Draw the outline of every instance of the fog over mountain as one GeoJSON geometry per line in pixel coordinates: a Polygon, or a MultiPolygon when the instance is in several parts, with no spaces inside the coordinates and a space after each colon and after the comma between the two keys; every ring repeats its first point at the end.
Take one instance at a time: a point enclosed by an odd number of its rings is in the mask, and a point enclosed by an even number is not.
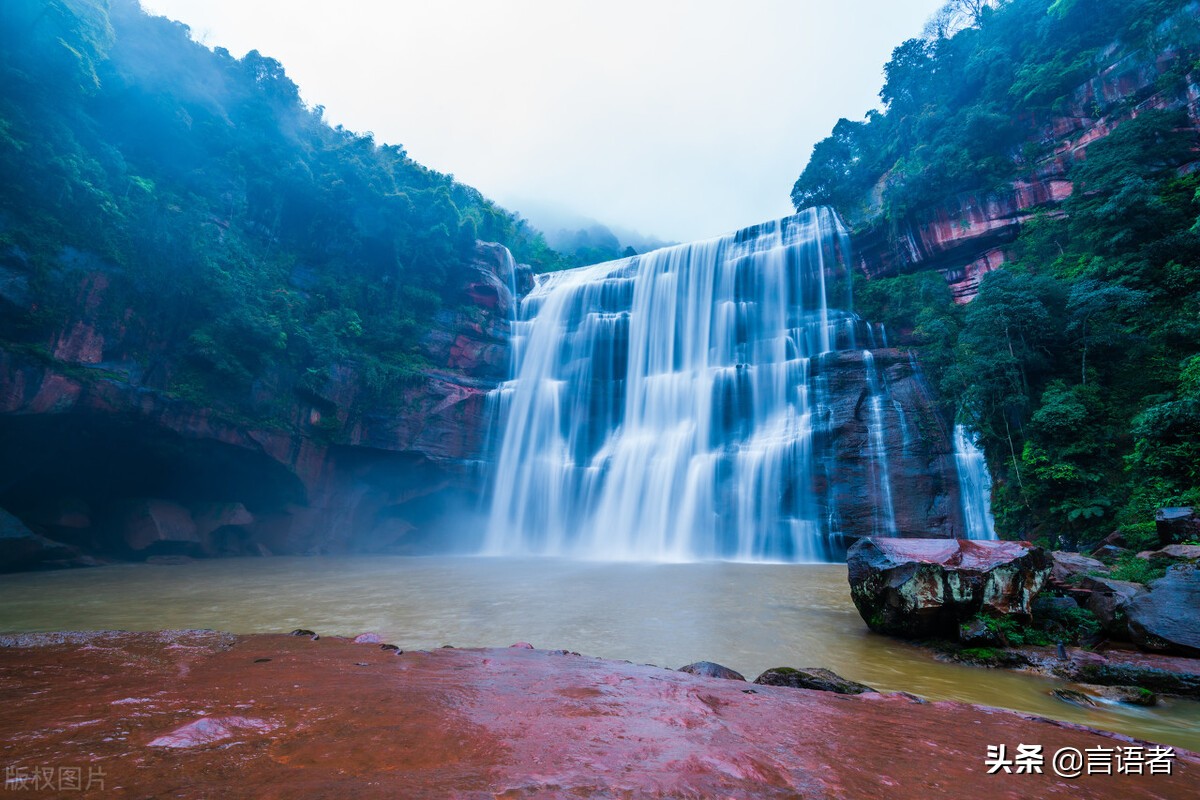
{"type": "Polygon", "coordinates": [[[190,24],[197,39],[240,56],[252,48],[281,61],[309,105],[324,105],[329,120],[404,146],[417,161],[451,174],[513,210],[532,216],[520,200],[531,199],[603,222],[678,241],[707,237],[789,212],[789,177],[799,173],[833,120],[876,106],[883,65],[899,41],[919,34],[940,0],[850,0],[837,4],[760,0],[735,5],[708,0],[639,3],[623,0],[605,3],[467,0],[453,3],[359,1],[333,4],[303,0],[144,0],[146,9],[190,24]]]}

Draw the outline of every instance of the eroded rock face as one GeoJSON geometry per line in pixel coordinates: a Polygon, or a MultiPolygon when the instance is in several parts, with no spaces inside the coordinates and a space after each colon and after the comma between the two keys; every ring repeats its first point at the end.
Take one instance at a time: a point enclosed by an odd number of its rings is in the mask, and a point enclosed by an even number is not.
{"type": "Polygon", "coordinates": [[[187,508],[168,500],[151,498],[136,500],[128,510],[122,523],[124,541],[133,551],[143,551],[157,545],[195,546],[198,550],[201,543],[196,524],[187,508]]]}
{"type": "Polygon", "coordinates": [[[80,553],[74,548],[49,539],[30,530],[18,518],[0,508],[0,572],[23,570],[45,565],[49,562],[74,561],[80,553]]]}
{"type": "Polygon", "coordinates": [[[979,613],[1030,617],[1032,600],[1049,578],[1052,562],[1047,551],[1024,542],[881,538],[871,537],[859,541],[848,551],[849,580],[854,603],[869,627],[878,632],[907,637],[939,636],[952,639],[957,637],[959,625],[979,613]]]}
{"type": "Polygon", "coordinates": [[[1180,564],[1170,568],[1164,577],[1150,583],[1148,592],[1139,595],[1129,603],[1127,611],[1129,632],[1134,642],[1145,650],[1200,658],[1200,568],[1190,564],[1180,564]]]}
{"type": "Polygon", "coordinates": [[[1149,109],[1185,110],[1193,127],[1200,129],[1200,87],[1195,70],[1189,70],[1185,55],[1197,40],[1194,5],[1181,10],[1160,26],[1156,49],[1131,50],[1123,43],[1115,42],[1106,47],[1091,76],[1063,98],[1054,111],[1033,115],[1028,141],[1043,153],[1015,181],[994,191],[956,194],[897,221],[880,221],[882,181],[864,200],[862,217],[848,220],[855,229],[854,246],[861,272],[873,278],[923,270],[936,270],[947,280],[957,302],[968,302],[975,296],[983,275],[1005,264],[1008,249],[1026,222],[1039,213],[1060,215],[1059,205],[1075,191],[1069,176],[1072,166],[1086,158],[1087,150],[1137,114],[1149,109]],[[1164,76],[1181,67],[1186,80],[1163,81],[1164,76]]]}
{"type": "MultiPolygon", "coordinates": [[[[479,478],[475,467],[485,448],[487,391],[507,375],[509,322],[517,292],[528,286],[529,274],[498,244],[478,243],[475,259],[459,271],[461,296],[442,313],[420,346],[433,366],[421,382],[403,389],[394,407],[374,408],[361,393],[362,382],[353,364],[335,365],[306,392],[291,392],[285,375],[263,375],[245,401],[249,406],[269,408],[269,425],[199,406],[170,393],[175,343],[159,334],[110,291],[109,266],[85,253],[72,256],[78,278],[77,305],[44,345],[62,367],[0,347],[0,500],[32,533],[96,554],[142,557],[156,551],[194,555],[242,555],[365,552],[420,553],[441,546],[445,530],[473,531],[470,524],[442,524],[446,518],[476,507],[479,478]],[[149,345],[164,354],[153,372],[144,369],[138,355],[149,345]]],[[[0,570],[24,568],[54,560],[26,554],[33,539],[23,535],[23,546],[0,546],[0,570]]],[[[472,541],[446,543],[446,549],[471,547],[472,541]]]]}
{"type": "MultiPolygon", "coordinates": [[[[882,439],[888,474],[897,536],[922,538],[963,536],[965,532],[950,428],[939,413],[933,395],[909,353],[892,347],[872,350],[873,361],[892,401],[882,404],[882,439]]],[[[878,496],[873,471],[877,469],[872,452],[865,358],[862,351],[850,350],[826,354],[814,369],[828,387],[829,437],[825,471],[816,470],[813,496],[826,499],[826,514],[837,520],[837,528],[848,538],[877,534],[884,499],[878,496]]]]}

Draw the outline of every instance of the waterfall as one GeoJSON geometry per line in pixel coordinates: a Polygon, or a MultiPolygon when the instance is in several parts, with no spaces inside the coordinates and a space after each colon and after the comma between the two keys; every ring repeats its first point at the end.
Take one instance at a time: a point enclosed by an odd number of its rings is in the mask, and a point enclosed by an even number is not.
{"type": "Polygon", "coordinates": [[[954,452],[956,468],[959,479],[962,509],[966,527],[966,539],[997,539],[990,503],[991,480],[983,454],[964,426],[960,424],[954,428],[954,452]]]}
{"type": "Polygon", "coordinates": [[[862,354],[867,378],[869,415],[871,420],[868,425],[872,488],[874,497],[878,498],[875,508],[872,534],[878,536],[897,536],[897,530],[888,464],[889,459],[885,444],[883,401],[884,389],[881,385],[875,366],[873,353],[865,349],[862,354]]]}
{"type": "Polygon", "coordinates": [[[483,546],[484,553],[659,561],[714,559],[799,562],[829,560],[840,553],[844,536],[920,534],[948,535],[962,526],[936,515],[937,502],[913,502],[914,487],[940,487],[926,472],[938,460],[930,434],[914,434],[933,411],[924,402],[919,371],[905,355],[889,348],[884,326],[867,324],[851,311],[849,235],[830,209],[811,210],[719,237],[589,267],[539,275],[512,322],[513,373],[490,397],[501,436],[493,445],[490,510],[483,546]]]}

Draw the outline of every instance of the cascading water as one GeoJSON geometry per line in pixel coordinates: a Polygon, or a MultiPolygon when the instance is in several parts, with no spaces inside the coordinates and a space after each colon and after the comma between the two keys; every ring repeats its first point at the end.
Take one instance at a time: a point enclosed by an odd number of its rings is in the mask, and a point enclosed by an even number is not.
{"type": "Polygon", "coordinates": [[[483,551],[493,554],[532,554],[634,560],[677,561],[715,558],[756,561],[822,561],[840,553],[845,535],[917,535],[958,530],[943,506],[942,456],[930,450],[930,405],[912,406],[920,380],[904,355],[887,348],[886,330],[863,323],[851,310],[848,236],[838,217],[829,209],[814,209],[717,238],[589,267],[538,276],[512,324],[513,377],[490,398],[502,436],[492,455],[492,499],[483,551]],[[922,436],[911,435],[909,417],[921,423],[922,436]],[[904,491],[893,491],[894,480],[904,480],[904,491]]]}
{"type": "Polygon", "coordinates": [[[959,424],[954,428],[954,451],[957,474],[959,479],[962,508],[967,534],[965,538],[978,539],[997,539],[991,510],[990,495],[992,483],[983,454],[963,425],[959,424]]]}
{"type": "Polygon", "coordinates": [[[719,238],[670,248],[628,259],[544,276],[522,303],[513,338],[515,378],[498,390],[506,424],[498,458],[485,550],[494,553],[527,553],[656,560],[727,558],[754,560],[820,560],[827,555],[829,525],[824,508],[808,492],[788,489],[810,483],[816,464],[813,442],[821,426],[821,382],[812,378],[813,363],[834,350],[854,347],[859,322],[850,309],[847,233],[831,210],[816,209],[719,238]]]}
{"type": "Polygon", "coordinates": [[[897,531],[885,441],[883,405],[883,388],[880,384],[872,353],[868,350],[863,350],[863,360],[866,371],[868,389],[870,453],[873,495],[878,498],[872,532],[876,536],[895,536],[897,531]]]}

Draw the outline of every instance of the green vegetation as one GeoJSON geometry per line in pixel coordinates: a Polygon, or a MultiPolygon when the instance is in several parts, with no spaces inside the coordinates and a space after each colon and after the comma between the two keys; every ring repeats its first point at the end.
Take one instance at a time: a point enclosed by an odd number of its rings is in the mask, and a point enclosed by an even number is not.
{"type": "Polygon", "coordinates": [[[983,647],[970,647],[958,651],[958,655],[963,659],[968,661],[986,663],[996,662],[1000,656],[1000,652],[993,648],[983,647]]]}
{"type": "Polygon", "coordinates": [[[1030,646],[1047,646],[1052,644],[1052,639],[1045,632],[1015,618],[1008,616],[979,615],[989,633],[1007,646],[1015,647],[1030,646]]]}
{"type": "MultiPolygon", "coordinates": [[[[1093,146],[1068,174],[1075,191],[1059,208],[1025,223],[1004,270],[986,275],[974,302],[956,308],[938,275],[918,273],[857,284],[856,307],[865,318],[878,319],[918,349],[928,376],[962,421],[978,430],[996,483],[992,506],[1002,535],[1070,549],[1090,546],[1118,528],[1133,542],[1153,542],[1148,523],[1158,506],[1200,504],[1200,174],[1183,167],[1196,160],[1197,135],[1183,111],[1143,110],[1093,146]]],[[[904,225],[916,211],[968,191],[983,195],[1029,173],[1054,143],[1044,135],[1058,116],[1096,117],[1101,109],[1080,109],[1075,89],[1121,53],[1155,62],[1166,41],[1176,45],[1153,91],[1183,97],[1185,76],[1200,60],[1200,45],[1193,29],[1161,27],[1183,0],[1020,0],[968,3],[952,0],[946,9],[972,12],[953,25],[936,26],[928,38],[908,41],[895,50],[881,95],[887,109],[860,122],[839,121],[830,137],[817,145],[792,194],[796,207],[829,202],[859,227],[904,225]]],[[[1102,111],[1116,118],[1148,97],[1143,92],[1102,111]]]]}
{"type": "Polygon", "coordinates": [[[1033,620],[1022,620],[1014,616],[1000,616],[984,613],[977,615],[971,623],[981,623],[987,631],[987,638],[1006,647],[1021,647],[1028,646],[1043,647],[1058,644],[1073,645],[1088,644],[1100,631],[1099,621],[1090,610],[1080,607],[1065,609],[1052,607],[1046,612],[1036,612],[1033,620]]]}
{"type": "Polygon", "coordinates": [[[43,342],[80,315],[85,276],[103,272],[107,280],[100,322],[125,326],[126,358],[138,361],[146,384],[204,403],[270,420],[294,393],[318,398],[342,366],[357,376],[359,395],[386,402],[427,367],[424,339],[434,322],[461,305],[456,291],[478,238],[506,243],[521,260],[545,269],[560,266],[560,259],[527,224],[467,187],[410,160],[403,149],[323,122],[321,107],[307,108],[280,63],[253,50],[240,60],[192,41],[186,26],[144,14],[134,0],[8,0],[0,10],[0,260],[0,277],[35,300],[0,308],[0,340],[6,347],[43,342]]]}
{"type": "Polygon", "coordinates": [[[1151,559],[1138,558],[1134,553],[1120,555],[1107,577],[1116,580],[1147,584],[1164,576],[1172,561],[1170,558],[1151,559]]]}
{"type": "MultiPolygon", "coordinates": [[[[1041,132],[1049,118],[1068,107],[1071,93],[1095,72],[1105,48],[1119,38],[1131,47],[1155,43],[1157,23],[1186,4],[1187,0],[1090,0],[1081,3],[1052,0],[950,0],[922,38],[908,40],[895,49],[885,69],[885,83],[879,94],[886,111],[868,113],[864,121],[839,120],[829,137],[817,144],[791,195],[795,207],[830,204],[852,221],[881,214],[890,222],[960,192],[1002,187],[1044,154],[1041,132]]],[[[1181,60],[1168,78],[1180,83],[1191,62],[1181,60]]]]}

